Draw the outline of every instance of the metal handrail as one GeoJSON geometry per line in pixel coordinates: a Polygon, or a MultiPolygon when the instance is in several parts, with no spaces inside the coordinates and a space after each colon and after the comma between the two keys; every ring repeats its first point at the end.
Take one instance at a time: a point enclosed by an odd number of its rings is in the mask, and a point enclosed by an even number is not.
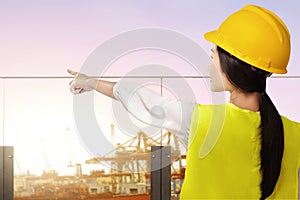
{"type": "MultiPolygon", "coordinates": [[[[89,76],[92,78],[211,78],[208,76],[191,75],[175,76],[160,76],[156,75],[150,76],[127,76],[120,76],[122,75],[114,76],[107,75],[103,76],[89,76]]],[[[0,79],[66,79],[73,78],[73,76],[0,76],[0,79]]],[[[275,75],[268,78],[275,78],[292,79],[296,79],[300,78],[300,75],[296,75],[282,76],[275,75]]]]}

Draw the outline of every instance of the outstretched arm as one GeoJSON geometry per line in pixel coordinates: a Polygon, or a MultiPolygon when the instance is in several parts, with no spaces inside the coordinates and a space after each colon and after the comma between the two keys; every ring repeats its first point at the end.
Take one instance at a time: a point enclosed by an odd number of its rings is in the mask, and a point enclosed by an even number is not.
{"type": "Polygon", "coordinates": [[[186,146],[187,146],[190,122],[195,103],[184,102],[161,96],[161,95],[145,87],[140,87],[134,82],[119,82],[119,83],[100,80],[93,79],[83,74],[69,70],[67,71],[75,77],[70,83],[70,89],[72,93],[77,94],[88,91],[95,90],[105,95],[120,101],[127,111],[140,121],[153,126],[166,129],[171,132],[175,133],[186,146]]]}

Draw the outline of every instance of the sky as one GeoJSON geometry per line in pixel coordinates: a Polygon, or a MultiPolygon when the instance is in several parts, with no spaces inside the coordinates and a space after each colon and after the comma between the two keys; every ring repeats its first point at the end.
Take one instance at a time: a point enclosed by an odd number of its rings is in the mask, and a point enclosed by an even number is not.
{"type": "Polygon", "coordinates": [[[158,27],[171,29],[183,33],[200,44],[208,53],[211,45],[203,39],[203,33],[215,29],[229,14],[248,4],[256,4],[267,8],[278,14],[285,22],[289,28],[292,36],[292,55],[290,65],[290,74],[300,74],[300,69],[296,67],[300,62],[295,53],[299,51],[300,29],[297,25],[299,2],[295,0],[286,2],[280,1],[215,0],[206,1],[192,0],[187,1],[177,0],[158,1],[132,0],[128,1],[114,0],[110,1],[92,0],[87,1],[73,0],[44,0],[40,1],[34,0],[23,1],[19,0],[1,1],[0,5],[1,29],[0,41],[1,45],[0,74],[5,76],[40,75],[47,76],[52,75],[65,76],[67,67],[78,69],[93,50],[102,43],[117,34],[134,29],[146,27],[158,27]]]}
{"type": "MultiPolygon", "coordinates": [[[[300,2],[295,0],[291,1],[275,1],[267,0],[263,1],[237,0],[168,0],[164,1],[128,0],[113,0],[109,1],[97,0],[82,1],[78,0],[11,0],[0,2],[0,77],[1,81],[0,86],[1,123],[2,144],[15,146],[17,172],[25,172],[28,168],[35,172],[39,173],[48,166],[61,169],[62,173],[67,173],[66,163],[70,160],[74,162],[82,162],[90,156],[76,132],[72,111],[73,96],[68,90],[68,82],[72,79],[68,78],[37,79],[31,78],[16,79],[11,77],[45,76],[56,77],[65,77],[67,68],[79,70],[96,48],[116,35],[136,29],[151,27],[162,28],[176,31],[188,37],[200,45],[208,55],[212,45],[203,39],[203,34],[208,31],[216,29],[225,18],[233,12],[248,4],[254,4],[262,6],[278,14],[286,24],[291,33],[292,51],[287,76],[300,76],[300,58],[298,54],[300,50],[300,27],[298,23],[300,2]],[[37,160],[33,165],[30,158],[37,160]]],[[[114,63],[105,75],[124,75],[135,67],[152,63],[174,66],[180,75],[195,75],[194,71],[184,67],[187,63],[175,56],[162,52],[146,50],[125,55],[114,63]]],[[[297,92],[300,79],[269,79],[268,91],[279,111],[293,120],[300,121],[299,112],[300,108],[298,104],[300,97],[297,92]]],[[[100,95],[96,95],[95,106],[97,120],[103,122],[102,127],[107,134],[110,130],[109,126],[114,120],[111,111],[111,101],[100,95]]],[[[194,80],[188,80],[195,93],[197,100],[204,103],[210,102],[210,97],[204,86],[201,90],[197,87],[200,81],[194,80]]],[[[121,137],[121,131],[117,130],[122,142],[127,137],[121,137]]]]}

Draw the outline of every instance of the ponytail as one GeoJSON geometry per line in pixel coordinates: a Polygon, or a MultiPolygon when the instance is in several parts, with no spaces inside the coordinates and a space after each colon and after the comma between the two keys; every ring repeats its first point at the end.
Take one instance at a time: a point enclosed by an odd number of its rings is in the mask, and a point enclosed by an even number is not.
{"type": "Polygon", "coordinates": [[[260,127],[261,133],[261,149],[260,153],[261,161],[260,169],[262,173],[262,180],[260,185],[261,191],[261,200],[266,198],[271,195],[275,187],[280,174],[282,157],[283,157],[284,145],[283,124],[280,116],[276,108],[269,97],[266,92],[262,92],[259,96],[259,104],[261,119],[261,123],[260,127]]]}
{"type": "Polygon", "coordinates": [[[261,193],[261,199],[264,199],[271,195],[275,187],[280,174],[282,157],[283,157],[284,145],[283,124],[280,116],[276,108],[265,91],[266,85],[266,78],[271,75],[269,72],[256,68],[236,58],[223,49],[217,46],[222,71],[225,73],[231,83],[237,87],[248,93],[256,92],[259,93],[259,107],[261,118],[260,133],[261,131],[261,153],[260,151],[261,163],[260,168],[262,176],[262,180],[260,185],[261,193]]]}

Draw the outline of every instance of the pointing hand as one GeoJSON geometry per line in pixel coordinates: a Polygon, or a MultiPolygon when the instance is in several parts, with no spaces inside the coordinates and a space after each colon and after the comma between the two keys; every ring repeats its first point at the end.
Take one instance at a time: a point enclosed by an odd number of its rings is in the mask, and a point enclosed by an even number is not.
{"type": "Polygon", "coordinates": [[[73,79],[69,84],[70,86],[70,91],[74,94],[78,94],[89,91],[94,90],[96,85],[97,80],[89,77],[87,75],[68,69],[67,72],[75,77],[73,79]]]}

